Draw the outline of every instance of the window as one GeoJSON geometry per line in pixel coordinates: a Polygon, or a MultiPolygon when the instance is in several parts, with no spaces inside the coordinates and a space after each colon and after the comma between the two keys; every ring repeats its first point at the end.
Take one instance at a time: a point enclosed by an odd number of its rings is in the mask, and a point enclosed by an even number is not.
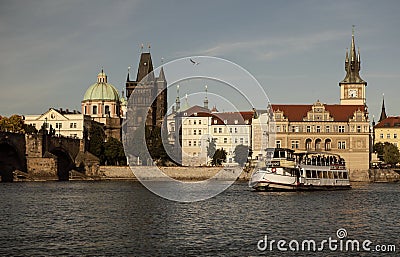
{"type": "Polygon", "coordinates": [[[74,123],[74,128],[77,128],[77,123],[74,123]]]}
{"type": "Polygon", "coordinates": [[[384,138],[383,134],[380,134],[380,138],[383,139],[384,138]]]}
{"type": "Polygon", "coordinates": [[[56,128],[57,128],[61,129],[62,127],[62,123],[56,123],[56,128]]]}
{"type": "Polygon", "coordinates": [[[292,132],[299,132],[299,127],[297,126],[292,126],[292,132]]]}
{"type": "Polygon", "coordinates": [[[198,135],[201,135],[202,134],[202,130],[198,130],[198,135]]]}
{"type": "Polygon", "coordinates": [[[191,141],[188,141],[188,146],[191,146],[191,141]]]}
{"type": "Polygon", "coordinates": [[[357,127],[357,133],[361,133],[361,126],[359,124],[357,127]]]}
{"type": "Polygon", "coordinates": [[[237,124],[238,124],[238,120],[235,120],[234,123],[237,124]]]}
{"type": "Polygon", "coordinates": [[[346,142],[344,141],[338,141],[338,149],[346,149],[346,142]]]}
{"type": "Polygon", "coordinates": [[[316,128],[316,132],[319,133],[321,132],[321,126],[317,126],[316,128]]]}
{"type": "Polygon", "coordinates": [[[201,125],[202,123],[200,119],[198,124],[201,125]]]}
{"type": "Polygon", "coordinates": [[[197,142],[198,141],[193,141],[193,146],[196,146],[197,142]]]}
{"type": "Polygon", "coordinates": [[[217,128],[214,128],[214,133],[217,133],[217,128]]]}
{"type": "Polygon", "coordinates": [[[219,128],[218,131],[220,133],[222,133],[222,128],[219,128]]]}
{"type": "Polygon", "coordinates": [[[309,133],[311,132],[311,126],[307,126],[306,128],[306,132],[309,133]]]}
{"type": "Polygon", "coordinates": [[[87,114],[87,106],[85,106],[84,109],[84,114],[87,114]]]}
{"type": "Polygon", "coordinates": [[[235,144],[237,144],[238,143],[238,139],[236,137],[234,140],[235,144]]]}
{"type": "Polygon", "coordinates": [[[393,138],[397,138],[397,134],[395,132],[393,135],[393,138]]]}
{"type": "Polygon", "coordinates": [[[227,138],[224,138],[224,142],[226,145],[227,141],[227,138]]]}
{"type": "Polygon", "coordinates": [[[281,131],[281,127],[280,126],[276,126],[276,132],[280,132],[281,131]]]}
{"type": "Polygon", "coordinates": [[[388,133],[387,136],[388,139],[390,139],[390,133],[388,133]]]}
{"type": "Polygon", "coordinates": [[[344,133],[345,132],[345,128],[344,125],[340,125],[339,128],[339,133],[344,133]]]}
{"type": "Polygon", "coordinates": [[[93,106],[92,112],[93,114],[97,114],[97,106],[93,106]]]}
{"type": "Polygon", "coordinates": [[[75,124],[71,123],[70,124],[70,128],[73,128],[73,125],[75,124]]]}
{"type": "Polygon", "coordinates": [[[195,126],[197,124],[195,119],[193,123],[195,126]]]}
{"type": "Polygon", "coordinates": [[[297,140],[292,140],[291,143],[291,148],[294,149],[298,149],[299,147],[299,141],[297,140]]]}
{"type": "Polygon", "coordinates": [[[231,128],[229,129],[230,133],[233,133],[233,129],[231,128]]]}
{"type": "Polygon", "coordinates": [[[276,148],[281,148],[281,141],[280,140],[276,140],[276,148]]]}
{"type": "Polygon", "coordinates": [[[234,128],[235,133],[238,133],[238,129],[236,128],[234,128]]]}
{"type": "Polygon", "coordinates": [[[193,135],[196,135],[197,133],[197,131],[195,130],[193,130],[193,135]]]}
{"type": "Polygon", "coordinates": [[[199,148],[201,145],[201,141],[199,139],[198,144],[199,148]]]}
{"type": "Polygon", "coordinates": [[[326,126],[325,131],[325,132],[329,133],[330,131],[330,126],[326,126]]]}
{"type": "Polygon", "coordinates": [[[105,107],[105,114],[108,115],[110,114],[110,108],[107,104],[105,107]]]}
{"type": "Polygon", "coordinates": [[[244,142],[243,138],[240,138],[240,144],[243,144],[243,140],[244,142]]]}

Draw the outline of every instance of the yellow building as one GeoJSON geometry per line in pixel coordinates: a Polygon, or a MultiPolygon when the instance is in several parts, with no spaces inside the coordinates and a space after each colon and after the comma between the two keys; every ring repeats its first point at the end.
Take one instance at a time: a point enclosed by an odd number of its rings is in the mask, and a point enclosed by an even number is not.
{"type": "Polygon", "coordinates": [[[392,116],[384,119],[374,126],[374,143],[380,143],[378,142],[384,143],[386,142],[391,143],[398,147],[400,150],[400,116],[392,116]]]}

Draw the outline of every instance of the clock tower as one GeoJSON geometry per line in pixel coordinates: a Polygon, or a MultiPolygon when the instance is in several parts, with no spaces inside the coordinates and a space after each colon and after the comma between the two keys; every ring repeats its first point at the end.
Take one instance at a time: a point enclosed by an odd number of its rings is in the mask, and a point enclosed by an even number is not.
{"type": "Polygon", "coordinates": [[[359,72],[361,67],[360,54],[359,49],[357,54],[356,51],[354,35],[354,27],[353,25],[352,38],[350,52],[347,49],[346,53],[345,64],[346,75],[344,79],[339,83],[340,89],[340,105],[366,105],[366,89],[367,83],[361,78],[359,72]]]}

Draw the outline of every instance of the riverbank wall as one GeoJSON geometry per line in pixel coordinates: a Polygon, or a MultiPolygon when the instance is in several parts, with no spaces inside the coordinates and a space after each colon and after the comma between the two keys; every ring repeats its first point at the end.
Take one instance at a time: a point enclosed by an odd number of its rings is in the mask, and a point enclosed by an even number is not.
{"type": "MultiPolygon", "coordinates": [[[[195,181],[204,180],[211,178],[217,174],[223,167],[158,167],[164,174],[171,178],[178,180],[191,180],[195,181]]],[[[151,172],[154,167],[142,166],[135,166],[131,168],[127,166],[100,166],[99,172],[100,176],[99,179],[104,180],[137,180],[134,174],[135,170],[146,173],[146,171],[151,172]]],[[[251,169],[245,168],[238,178],[240,180],[249,180],[251,173],[251,169]]],[[[162,177],[152,177],[155,179],[162,179],[162,177]]],[[[225,179],[222,177],[217,177],[220,179],[225,179]]]]}

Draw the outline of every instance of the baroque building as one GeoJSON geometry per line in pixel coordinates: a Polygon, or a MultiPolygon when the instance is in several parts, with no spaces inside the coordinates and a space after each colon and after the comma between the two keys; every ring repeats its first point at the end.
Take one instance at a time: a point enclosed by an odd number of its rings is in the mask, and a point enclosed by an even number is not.
{"type": "Polygon", "coordinates": [[[82,113],[91,117],[95,121],[104,125],[106,136],[111,137],[121,140],[121,129],[122,119],[126,111],[126,100],[122,97],[120,97],[116,88],[112,84],[108,82],[108,78],[103,69],[97,76],[97,82],[91,85],[86,91],[81,103],[82,113]]]}
{"type": "Polygon", "coordinates": [[[367,84],[359,75],[361,65],[360,52],[356,50],[354,35],[353,29],[350,51],[346,51],[345,64],[345,68],[346,74],[344,79],[339,82],[340,92],[340,104],[323,104],[319,100],[312,104],[303,105],[283,104],[272,104],[273,115],[275,122],[275,138],[274,147],[290,148],[299,151],[327,151],[339,154],[344,158],[354,180],[363,179],[369,167],[370,153],[370,130],[367,106],[366,103],[366,88],[367,84]]]}

